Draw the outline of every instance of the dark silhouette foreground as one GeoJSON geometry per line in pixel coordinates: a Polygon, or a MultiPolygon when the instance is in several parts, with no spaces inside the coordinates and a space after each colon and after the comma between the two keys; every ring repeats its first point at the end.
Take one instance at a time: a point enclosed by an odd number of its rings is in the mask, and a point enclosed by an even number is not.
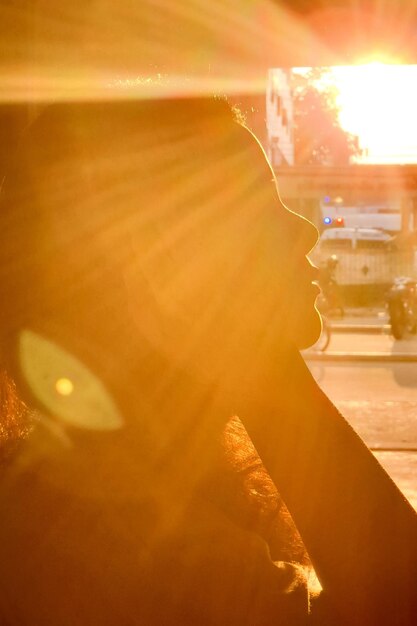
{"type": "Polygon", "coordinates": [[[316,341],[321,323],[314,307],[317,273],[305,258],[317,239],[314,227],[282,206],[270,166],[258,142],[249,131],[233,119],[226,102],[197,100],[59,105],[47,109],[29,131],[8,176],[1,200],[0,227],[1,354],[6,372],[2,387],[3,467],[0,491],[0,609],[3,623],[16,626],[195,625],[349,624],[372,626],[411,626],[417,616],[417,523],[415,513],[357,435],[316,385],[297,350],[316,341]],[[324,591],[315,601],[309,590],[307,573],[313,565],[324,591]]]}

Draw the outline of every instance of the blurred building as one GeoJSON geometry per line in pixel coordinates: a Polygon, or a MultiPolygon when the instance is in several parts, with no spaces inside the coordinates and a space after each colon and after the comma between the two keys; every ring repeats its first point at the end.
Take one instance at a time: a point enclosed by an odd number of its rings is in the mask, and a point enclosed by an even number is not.
{"type": "Polygon", "coordinates": [[[293,105],[290,84],[290,70],[278,69],[269,69],[268,76],[266,99],[267,150],[270,161],[274,167],[279,167],[287,165],[294,165],[294,143],[293,120],[293,105]]]}

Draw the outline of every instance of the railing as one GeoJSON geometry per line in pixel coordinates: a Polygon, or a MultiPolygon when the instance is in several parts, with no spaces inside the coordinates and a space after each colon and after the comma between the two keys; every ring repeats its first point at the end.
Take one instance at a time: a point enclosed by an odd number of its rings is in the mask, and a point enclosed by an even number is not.
{"type": "Polygon", "coordinates": [[[383,301],[387,290],[396,276],[409,276],[417,278],[417,252],[392,250],[385,248],[358,248],[354,250],[326,247],[314,251],[311,255],[312,261],[321,268],[325,267],[330,255],[336,255],[338,260],[334,273],[334,277],[339,287],[346,304],[358,306],[371,304],[383,301]]]}

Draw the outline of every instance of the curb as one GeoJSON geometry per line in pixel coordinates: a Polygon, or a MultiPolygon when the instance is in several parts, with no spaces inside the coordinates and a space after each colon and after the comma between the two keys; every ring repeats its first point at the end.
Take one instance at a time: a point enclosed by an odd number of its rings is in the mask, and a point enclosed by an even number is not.
{"type": "Polygon", "coordinates": [[[307,361],[315,361],[352,362],[417,362],[417,354],[409,353],[386,353],[374,352],[360,353],[338,352],[321,352],[311,350],[302,353],[303,358],[307,361]]]}
{"type": "Polygon", "coordinates": [[[381,334],[389,334],[391,327],[389,324],[340,324],[338,323],[334,324],[330,323],[330,328],[331,332],[338,333],[345,333],[354,332],[358,333],[381,334]]]}

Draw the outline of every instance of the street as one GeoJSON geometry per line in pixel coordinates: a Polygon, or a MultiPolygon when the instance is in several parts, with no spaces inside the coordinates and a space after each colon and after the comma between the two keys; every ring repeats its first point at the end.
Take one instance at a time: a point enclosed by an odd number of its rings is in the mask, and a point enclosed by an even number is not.
{"type": "Polygon", "coordinates": [[[396,357],[402,353],[410,357],[417,354],[417,338],[398,341],[385,334],[357,332],[333,334],[326,356],[326,360],[310,360],[306,354],[306,360],[315,378],[326,393],[372,450],[377,458],[417,511],[417,363],[385,360],[391,355],[396,357]],[[361,354],[372,358],[363,362],[356,357],[361,354]],[[332,352],[336,352],[337,360],[332,360],[332,352]],[[353,355],[356,360],[349,360],[349,355],[353,355]]]}
{"type": "Polygon", "coordinates": [[[379,332],[364,332],[359,332],[332,332],[330,343],[326,352],[334,352],[368,353],[399,354],[404,353],[417,355],[417,335],[409,335],[406,339],[396,340],[387,331],[379,332]]]}

